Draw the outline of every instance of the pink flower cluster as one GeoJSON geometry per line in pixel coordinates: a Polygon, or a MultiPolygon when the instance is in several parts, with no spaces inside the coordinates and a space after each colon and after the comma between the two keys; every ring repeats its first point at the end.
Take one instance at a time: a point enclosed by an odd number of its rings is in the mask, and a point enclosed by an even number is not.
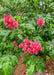
{"type": "Polygon", "coordinates": [[[13,41],[14,45],[15,48],[17,45],[16,41],[13,41]]]}
{"type": "Polygon", "coordinates": [[[15,21],[15,19],[10,18],[13,16],[6,14],[8,15],[4,14],[4,23],[8,29],[13,29],[13,27],[19,28],[18,27],[19,25],[17,21],[15,21]]]}
{"type": "Polygon", "coordinates": [[[22,16],[22,13],[18,11],[16,12],[22,16]]]}
{"type": "Polygon", "coordinates": [[[41,51],[42,51],[42,47],[40,46],[38,42],[34,41],[36,42],[30,41],[28,39],[24,39],[23,41],[19,46],[19,48],[24,48],[22,49],[25,53],[27,50],[29,54],[34,54],[32,53],[38,54],[39,49],[41,51]]]}
{"type": "Polygon", "coordinates": [[[37,21],[37,25],[41,26],[40,27],[44,26],[44,22],[42,18],[39,18],[37,21]]]}

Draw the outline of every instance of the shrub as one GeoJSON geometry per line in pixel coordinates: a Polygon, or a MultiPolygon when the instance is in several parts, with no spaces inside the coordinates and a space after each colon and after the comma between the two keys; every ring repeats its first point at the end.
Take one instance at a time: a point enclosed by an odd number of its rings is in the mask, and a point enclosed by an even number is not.
{"type": "Polygon", "coordinates": [[[54,42],[53,44],[52,40],[54,37],[54,18],[53,20],[54,16],[54,5],[53,7],[54,3],[53,0],[44,0],[44,2],[43,2],[40,0],[1,0],[0,3],[0,68],[2,71],[3,72],[4,70],[4,74],[7,75],[11,75],[13,68],[13,66],[16,66],[18,61],[17,57],[18,57],[26,51],[29,53],[29,56],[26,56],[24,62],[22,63],[26,64],[27,67],[26,68],[27,75],[33,75],[36,70],[41,73],[43,73],[43,72],[46,67],[46,60],[49,60],[50,56],[53,60],[54,58],[54,42]],[[24,49],[21,49],[22,48],[24,49]]]}

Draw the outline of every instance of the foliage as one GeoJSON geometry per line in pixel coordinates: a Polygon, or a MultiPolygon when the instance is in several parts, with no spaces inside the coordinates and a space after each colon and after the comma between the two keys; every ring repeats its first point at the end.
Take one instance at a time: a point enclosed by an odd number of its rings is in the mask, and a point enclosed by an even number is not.
{"type": "Polygon", "coordinates": [[[26,57],[23,63],[27,65],[27,75],[33,75],[36,70],[39,72],[43,73],[45,64],[44,64],[46,60],[50,58],[50,56],[53,60],[54,58],[54,42],[53,44],[52,40],[54,37],[54,1],[52,0],[44,0],[44,2],[41,0],[0,0],[0,68],[5,75],[10,75],[13,69],[13,66],[17,65],[17,59],[18,61],[17,57],[18,57],[23,53],[22,49],[19,49],[18,46],[14,47],[14,45],[13,41],[16,41],[18,45],[24,40],[22,39],[27,39],[31,40],[35,42],[36,40],[42,47],[42,51],[39,51],[38,55],[33,54],[26,57]],[[16,20],[19,24],[19,27],[17,28],[15,28],[11,30],[6,28],[6,27],[3,20],[4,18],[4,14],[8,14],[13,16],[11,18],[16,20]],[[43,19],[44,22],[44,26],[41,27],[37,25],[37,21],[39,17],[43,19]],[[17,13],[18,10],[21,13],[17,13]]]}
{"type": "Polygon", "coordinates": [[[0,69],[3,69],[5,75],[10,75],[12,72],[12,66],[17,65],[17,63],[18,61],[16,56],[12,55],[8,56],[9,55],[5,55],[1,57],[0,62],[0,69]]]}
{"type": "Polygon", "coordinates": [[[32,55],[28,56],[27,56],[24,61],[23,63],[27,65],[27,75],[33,75],[34,70],[37,69],[38,72],[43,73],[44,67],[44,62],[42,58],[38,56],[32,55]]]}

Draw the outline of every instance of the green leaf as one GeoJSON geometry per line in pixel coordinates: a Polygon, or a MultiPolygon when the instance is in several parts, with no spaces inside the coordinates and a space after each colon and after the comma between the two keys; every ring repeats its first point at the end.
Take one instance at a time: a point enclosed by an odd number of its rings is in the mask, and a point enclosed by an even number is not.
{"type": "Polygon", "coordinates": [[[4,71],[5,75],[11,75],[12,71],[12,66],[13,66],[17,65],[18,61],[17,57],[14,55],[8,55],[10,56],[6,55],[2,55],[4,56],[0,58],[0,69],[2,69],[4,71]]]}
{"type": "Polygon", "coordinates": [[[18,61],[17,57],[13,55],[10,55],[10,61],[12,62],[13,66],[16,65],[17,65],[18,61]]]}
{"type": "Polygon", "coordinates": [[[50,57],[48,56],[46,56],[46,61],[49,61],[50,59],[50,57]]]}
{"type": "Polygon", "coordinates": [[[37,4],[37,0],[34,0],[34,5],[36,8],[37,4]]]}
{"type": "Polygon", "coordinates": [[[2,41],[6,41],[7,37],[11,31],[9,30],[1,30],[0,32],[0,36],[4,37],[2,39],[2,41]]]}
{"type": "Polygon", "coordinates": [[[53,60],[54,58],[54,46],[51,51],[50,50],[49,54],[53,60]]]}
{"type": "Polygon", "coordinates": [[[53,29],[52,34],[54,34],[54,30],[53,29]]]}
{"type": "Polygon", "coordinates": [[[2,63],[0,63],[0,70],[2,67],[2,63]]]}
{"type": "Polygon", "coordinates": [[[2,69],[0,69],[0,75],[4,75],[4,73],[2,69]]]}
{"type": "Polygon", "coordinates": [[[31,64],[29,65],[27,65],[27,75],[33,75],[34,70],[35,68],[35,64],[31,62],[31,64]]]}
{"type": "Polygon", "coordinates": [[[29,56],[26,56],[24,62],[23,63],[27,65],[26,69],[27,73],[27,75],[33,75],[33,73],[35,69],[35,59],[33,55],[29,56]],[[34,59],[33,60],[33,58],[34,58],[34,59]]]}
{"type": "Polygon", "coordinates": [[[37,57],[36,64],[36,68],[38,72],[43,73],[44,69],[44,63],[42,58],[41,57],[37,57]]]}
{"type": "Polygon", "coordinates": [[[44,0],[45,4],[47,1],[48,0],[44,0]]]}
{"type": "Polygon", "coordinates": [[[54,58],[54,50],[51,50],[53,51],[49,52],[49,54],[53,60],[54,58]]]}
{"type": "Polygon", "coordinates": [[[16,16],[16,18],[18,22],[18,23],[22,23],[21,17],[20,16],[16,16]]]}
{"type": "Polygon", "coordinates": [[[12,69],[12,64],[9,62],[5,62],[7,63],[3,63],[3,70],[5,74],[6,75],[11,75],[12,69]]]}
{"type": "Polygon", "coordinates": [[[22,40],[23,38],[21,34],[18,34],[18,38],[22,40]]]}
{"type": "Polygon", "coordinates": [[[35,65],[37,70],[37,71],[41,73],[43,73],[44,69],[44,63],[43,59],[39,56],[36,57],[35,55],[31,55],[30,58],[28,55],[24,61],[24,64],[28,65],[27,66],[27,75],[33,75],[33,73],[35,70],[35,65]]]}
{"type": "Polygon", "coordinates": [[[9,0],[5,0],[7,1],[3,0],[4,3],[9,4],[9,0]]]}
{"type": "Polygon", "coordinates": [[[25,61],[24,59],[23,64],[27,64],[30,59],[31,61],[31,56],[29,55],[30,56],[25,56],[25,61]]]}
{"type": "Polygon", "coordinates": [[[38,63],[36,66],[38,72],[43,73],[44,69],[44,64],[42,63],[38,63]]]}

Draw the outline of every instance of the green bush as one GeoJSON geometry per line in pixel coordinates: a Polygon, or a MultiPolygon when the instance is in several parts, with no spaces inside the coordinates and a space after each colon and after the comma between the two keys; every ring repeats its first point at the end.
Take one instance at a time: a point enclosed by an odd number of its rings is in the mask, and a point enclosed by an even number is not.
{"type": "Polygon", "coordinates": [[[22,49],[19,49],[19,46],[18,48],[19,44],[24,40],[22,39],[28,39],[33,41],[37,41],[42,47],[42,52],[39,52],[38,55],[33,54],[33,55],[30,54],[29,56],[25,57],[25,59],[23,63],[27,65],[27,75],[33,75],[33,74],[35,71],[36,70],[39,72],[43,73],[44,69],[44,64],[46,59],[48,59],[48,57],[54,59],[54,49],[52,40],[54,37],[54,4],[53,0],[44,0],[44,3],[40,1],[43,1],[41,0],[0,0],[0,71],[1,69],[0,74],[2,75],[2,73],[3,71],[5,75],[10,75],[12,73],[13,67],[14,66],[16,66],[18,62],[18,59],[16,58],[20,57],[21,53],[22,55],[23,53],[22,49]],[[17,28],[15,28],[11,30],[7,28],[6,27],[4,23],[4,14],[7,14],[12,15],[12,19],[14,19],[19,23],[19,27],[17,28]],[[45,25],[41,27],[37,25],[37,20],[40,16],[43,20],[45,24],[43,24],[45,25]],[[18,46],[14,47],[14,45],[13,41],[16,41],[18,45],[18,46]],[[17,11],[21,12],[21,14],[17,13],[17,11]]]}

